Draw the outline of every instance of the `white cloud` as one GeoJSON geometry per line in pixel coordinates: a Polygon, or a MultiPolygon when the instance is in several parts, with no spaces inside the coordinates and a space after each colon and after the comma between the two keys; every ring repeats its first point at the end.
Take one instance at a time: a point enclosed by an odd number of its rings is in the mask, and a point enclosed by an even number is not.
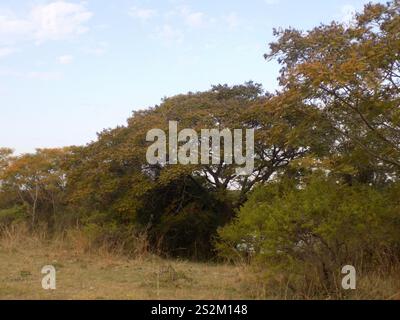
{"type": "Polygon", "coordinates": [[[204,13],[202,12],[193,12],[189,9],[187,8],[182,8],[180,11],[185,23],[189,26],[195,28],[202,27],[206,25],[206,18],[204,13]]]}
{"type": "Polygon", "coordinates": [[[87,31],[89,29],[85,25],[86,22],[90,20],[93,14],[86,9],[84,5],[61,1],[35,7],[32,11],[31,18],[35,29],[34,33],[36,40],[40,42],[48,40],[57,40],[72,36],[81,34],[87,31]]]}
{"type": "Polygon", "coordinates": [[[190,7],[186,6],[177,6],[172,10],[165,12],[163,15],[166,20],[175,22],[179,19],[187,26],[194,28],[204,27],[208,25],[212,20],[207,17],[206,14],[200,11],[193,11],[190,7]]]}
{"type": "Polygon", "coordinates": [[[141,20],[145,21],[156,16],[157,16],[157,11],[152,9],[140,8],[136,7],[132,7],[129,11],[129,15],[135,18],[141,19],[141,20]]]}
{"type": "Polygon", "coordinates": [[[17,18],[13,13],[8,12],[0,16],[0,36],[8,38],[18,36],[33,40],[38,44],[50,40],[59,40],[85,33],[88,29],[86,23],[90,20],[93,15],[84,5],[65,1],[56,1],[45,5],[38,5],[33,7],[28,15],[24,18],[17,18]]]}
{"type": "Polygon", "coordinates": [[[171,10],[165,12],[161,15],[163,22],[156,30],[152,37],[161,41],[168,45],[179,43],[183,42],[185,38],[185,33],[189,31],[188,28],[201,28],[206,26],[212,21],[208,19],[204,13],[199,11],[193,11],[187,6],[178,6],[171,10]]]}
{"type": "Polygon", "coordinates": [[[71,55],[64,55],[57,58],[58,63],[62,64],[63,65],[71,64],[73,61],[73,56],[71,55]]]}
{"type": "Polygon", "coordinates": [[[0,47],[0,58],[2,58],[6,57],[10,55],[16,51],[14,48],[6,47],[0,47]]]}

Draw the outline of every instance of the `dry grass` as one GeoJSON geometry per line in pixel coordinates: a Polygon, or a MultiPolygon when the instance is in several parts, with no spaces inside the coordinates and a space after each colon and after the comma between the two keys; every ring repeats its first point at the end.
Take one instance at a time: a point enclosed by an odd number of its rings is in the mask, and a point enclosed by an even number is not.
{"type": "Polygon", "coordinates": [[[186,261],[172,261],[164,260],[154,256],[144,254],[135,259],[129,259],[121,255],[111,253],[106,249],[94,250],[88,250],[88,245],[84,238],[75,234],[73,242],[59,239],[48,244],[41,236],[30,237],[20,230],[10,230],[0,241],[0,299],[140,299],[249,299],[256,298],[258,294],[252,289],[251,280],[245,267],[225,265],[193,263],[186,261]],[[46,291],[42,289],[41,284],[42,277],[41,268],[46,265],[53,265],[57,271],[57,289],[53,291],[46,291]]]}
{"type": "Polygon", "coordinates": [[[263,294],[271,299],[294,300],[400,300],[400,267],[398,266],[389,271],[376,271],[366,274],[357,274],[357,289],[346,291],[338,287],[332,293],[324,289],[318,289],[311,283],[302,282],[294,285],[285,277],[276,277],[273,279],[269,278],[269,281],[263,280],[269,284],[263,294]]]}
{"type": "Polygon", "coordinates": [[[50,242],[46,240],[46,234],[39,232],[34,236],[30,235],[26,229],[20,227],[6,230],[0,240],[0,299],[77,299],[81,300],[92,299],[135,299],[139,300],[152,299],[202,299],[207,300],[250,299],[381,299],[400,300],[400,266],[393,266],[388,270],[357,276],[357,290],[343,293],[339,296],[309,295],[310,290],[290,292],[289,285],[285,280],[278,277],[266,287],[265,269],[256,271],[245,264],[237,265],[202,263],[174,260],[166,260],[150,254],[146,250],[146,239],[139,239],[138,249],[134,259],[129,259],[117,249],[112,252],[106,247],[94,248],[85,236],[76,230],[50,242]],[[53,265],[57,271],[57,289],[53,291],[44,291],[41,286],[42,275],[41,270],[44,265],[53,265]]]}
{"type": "Polygon", "coordinates": [[[380,300],[400,300],[400,266],[393,266],[391,270],[377,271],[364,275],[360,275],[358,282],[358,289],[351,294],[347,297],[348,299],[369,300],[379,299],[380,300]]]}

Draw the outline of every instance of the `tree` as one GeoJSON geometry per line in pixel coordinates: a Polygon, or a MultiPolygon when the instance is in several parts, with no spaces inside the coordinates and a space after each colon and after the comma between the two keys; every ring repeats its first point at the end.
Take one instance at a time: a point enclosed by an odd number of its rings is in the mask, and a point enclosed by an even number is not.
{"type": "Polygon", "coordinates": [[[9,163],[11,157],[13,153],[13,150],[8,148],[0,148],[0,171],[1,173],[4,169],[5,170],[9,163]]]}
{"type": "MultiPolygon", "coordinates": [[[[149,232],[154,235],[154,242],[167,241],[171,233],[187,229],[188,221],[198,221],[192,228],[208,231],[202,233],[200,242],[195,235],[188,241],[175,236],[173,240],[174,244],[185,243],[186,249],[194,247],[197,242],[197,250],[209,253],[211,240],[218,227],[227,223],[233,218],[236,209],[246,201],[248,192],[257,184],[269,181],[274,175],[286,170],[291,161],[304,155],[309,149],[304,128],[308,128],[309,119],[304,119],[281,110],[282,106],[270,95],[264,93],[260,85],[251,82],[238,86],[219,85],[206,92],[190,93],[165,99],[161,105],[146,110],[134,112],[133,116],[128,121],[128,126],[102,131],[97,141],[84,148],[78,149],[69,162],[68,177],[70,199],[78,206],[86,206],[87,210],[106,211],[120,223],[128,221],[136,221],[146,227],[151,224],[149,232]],[[146,152],[151,143],[146,141],[146,136],[149,131],[156,128],[169,132],[169,121],[177,121],[179,129],[190,128],[200,133],[202,129],[217,129],[221,131],[225,129],[255,129],[255,167],[250,176],[243,177],[236,173],[237,164],[228,164],[222,156],[218,163],[209,165],[199,164],[182,165],[169,163],[170,153],[167,154],[165,163],[149,164],[146,159],[146,152]],[[207,217],[201,221],[195,215],[207,217]]],[[[223,151],[225,139],[221,139],[223,151]]],[[[166,247],[173,248],[170,242],[166,247]]]]}
{"type": "Polygon", "coordinates": [[[322,25],[307,32],[291,29],[274,31],[279,40],[270,45],[271,51],[266,55],[267,59],[277,58],[282,67],[280,79],[280,83],[283,88],[282,95],[289,96],[292,102],[294,96],[306,115],[319,116],[320,123],[336,132],[334,148],[330,152],[344,155],[337,165],[343,167],[353,167],[361,176],[370,171],[370,176],[379,176],[384,179],[397,177],[400,167],[400,15],[400,1],[394,0],[385,4],[367,4],[363,13],[357,14],[354,21],[348,25],[334,22],[328,25],[322,25]]]}
{"type": "Polygon", "coordinates": [[[35,154],[27,154],[16,157],[8,158],[8,164],[3,169],[0,176],[1,186],[1,191],[14,200],[15,204],[26,207],[31,218],[31,226],[34,227],[38,221],[38,211],[39,207],[42,214],[47,214],[47,222],[49,222],[50,211],[55,218],[58,204],[62,201],[62,195],[66,186],[66,178],[65,174],[61,169],[61,164],[66,154],[68,149],[38,149],[35,154]]]}

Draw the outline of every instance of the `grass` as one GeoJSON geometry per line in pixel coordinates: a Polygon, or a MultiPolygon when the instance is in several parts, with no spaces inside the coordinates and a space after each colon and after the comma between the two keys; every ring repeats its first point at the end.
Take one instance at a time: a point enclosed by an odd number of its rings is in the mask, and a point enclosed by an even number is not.
{"type": "Polygon", "coordinates": [[[0,239],[0,300],[14,299],[43,300],[59,299],[66,300],[99,300],[103,299],[168,300],[172,299],[197,300],[291,299],[308,299],[400,300],[400,266],[395,265],[391,268],[357,276],[357,290],[338,296],[327,296],[316,293],[310,294],[311,290],[306,289],[290,292],[288,283],[278,277],[266,287],[265,268],[257,271],[245,264],[238,265],[205,263],[198,263],[187,261],[162,259],[145,251],[141,254],[137,254],[135,259],[130,259],[122,254],[103,249],[93,249],[82,233],[72,233],[73,237],[47,241],[45,234],[30,235],[17,229],[6,232],[0,239]],[[47,265],[53,265],[57,272],[57,289],[49,291],[43,290],[41,284],[42,279],[41,268],[47,265]]]}
{"type": "Polygon", "coordinates": [[[158,257],[149,255],[133,260],[120,255],[113,255],[106,251],[84,252],[75,248],[58,243],[47,243],[38,239],[23,238],[0,240],[0,299],[81,299],[204,299],[250,299],[255,298],[257,294],[251,289],[251,281],[244,267],[228,265],[164,260],[158,257]],[[41,286],[42,277],[41,270],[44,265],[53,265],[57,271],[57,289],[52,291],[43,290],[41,286]]]}

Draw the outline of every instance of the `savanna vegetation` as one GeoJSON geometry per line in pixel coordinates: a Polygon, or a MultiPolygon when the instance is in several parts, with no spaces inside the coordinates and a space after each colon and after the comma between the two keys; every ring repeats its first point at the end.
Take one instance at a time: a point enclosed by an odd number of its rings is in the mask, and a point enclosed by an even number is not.
{"type": "Polygon", "coordinates": [[[188,93],[164,99],[160,105],[134,112],[127,125],[100,132],[97,140],[85,146],[59,149],[39,149],[33,154],[15,155],[9,148],[0,149],[0,235],[7,240],[18,230],[34,235],[40,234],[46,243],[78,238],[84,253],[97,248],[133,258],[147,254],[169,259],[183,259],[205,263],[228,263],[252,276],[242,298],[394,298],[400,291],[400,1],[393,0],[385,4],[368,4],[350,25],[333,22],[305,32],[295,29],[275,30],[276,39],[265,56],[266,60],[277,60],[281,65],[279,90],[273,93],[265,91],[260,84],[249,82],[237,86],[217,85],[205,92],[188,93]],[[255,129],[255,167],[251,176],[237,176],[234,165],[221,162],[213,165],[147,164],[146,153],[150,143],[146,141],[146,133],[154,127],[168,131],[168,121],[178,121],[179,128],[208,129],[255,129]],[[341,267],[352,264],[358,271],[359,292],[344,291],[341,287],[341,267]]]}

